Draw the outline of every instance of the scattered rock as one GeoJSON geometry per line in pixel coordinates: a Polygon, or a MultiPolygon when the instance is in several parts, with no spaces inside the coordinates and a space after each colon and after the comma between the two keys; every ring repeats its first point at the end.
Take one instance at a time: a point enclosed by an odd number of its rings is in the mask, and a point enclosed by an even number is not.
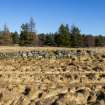
{"type": "Polygon", "coordinates": [[[29,87],[25,87],[25,89],[23,93],[25,96],[29,95],[29,94],[31,90],[29,87]]]}

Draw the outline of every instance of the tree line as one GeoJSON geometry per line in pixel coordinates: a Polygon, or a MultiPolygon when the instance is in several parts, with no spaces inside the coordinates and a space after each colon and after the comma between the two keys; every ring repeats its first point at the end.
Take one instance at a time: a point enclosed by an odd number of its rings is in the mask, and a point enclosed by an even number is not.
{"type": "Polygon", "coordinates": [[[79,27],[78,27],[74,25],[73,24],[70,28],[68,24],[65,25],[63,24],[60,25],[57,32],[53,33],[46,33],[48,34],[43,33],[37,34],[36,31],[35,27],[36,25],[33,18],[30,18],[29,22],[23,23],[21,26],[21,30],[18,34],[18,32],[10,32],[8,26],[6,25],[5,24],[2,31],[0,31],[0,45],[12,45],[29,46],[48,46],[65,47],[101,47],[105,46],[105,37],[104,35],[100,35],[96,36],[97,35],[91,35],[81,34],[79,27]]]}

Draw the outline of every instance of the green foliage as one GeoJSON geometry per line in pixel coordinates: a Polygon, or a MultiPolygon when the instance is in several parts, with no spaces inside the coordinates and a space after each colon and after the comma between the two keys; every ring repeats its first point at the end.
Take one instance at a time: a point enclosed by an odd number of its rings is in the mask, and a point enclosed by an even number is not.
{"type": "Polygon", "coordinates": [[[18,44],[19,42],[19,36],[17,32],[13,32],[15,33],[11,33],[12,40],[13,44],[18,44]]]}
{"type": "Polygon", "coordinates": [[[105,36],[100,35],[95,37],[96,38],[95,43],[96,46],[105,46],[105,36]]]}
{"type": "Polygon", "coordinates": [[[58,30],[58,35],[56,35],[56,36],[55,39],[56,37],[56,42],[58,46],[70,46],[70,34],[68,25],[64,26],[66,25],[61,24],[61,25],[58,30]]]}
{"type": "Polygon", "coordinates": [[[20,45],[24,46],[25,44],[25,46],[32,45],[30,46],[34,45],[35,41],[35,34],[30,32],[22,31],[20,35],[20,45]]]}
{"type": "Polygon", "coordinates": [[[8,27],[6,26],[8,25],[4,25],[4,27],[2,31],[0,31],[0,45],[6,45],[19,44],[21,46],[54,46],[61,47],[59,46],[66,47],[94,47],[94,46],[98,47],[102,46],[101,47],[105,46],[105,36],[99,35],[100,36],[90,35],[82,35],[80,31],[79,27],[74,26],[73,24],[70,29],[68,24],[65,24],[67,25],[61,24],[57,32],[55,33],[50,33],[46,34],[42,33],[43,34],[36,35],[35,27],[35,23],[33,18],[30,18],[30,21],[25,23],[21,25],[21,31],[19,35],[17,32],[12,32],[12,33],[10,32],[8,27]]]}
{"type": "Polygon", "coordinates": [[[51,34],[47,34],[45,37],[45,39],[44,44],[50,46],[54,46],[55,44],[54,39],[54,35],[50,33],[51,34]]]}
{"type": "Polygon", "coordinates": [[[28,23],[22,24],[21,28],[20,39],[20,43],[18,43],[22,46],[32,46],[36,44],[35,42],[36,40],[36,33],[34,32],[33,31],[35,27],[34,26],[34,22],[31,18],[31,21],[28,23]]]}
{"type": "Polygon", "coordinates": [[[71,31],[71,46],[75,47],[79,47],[82,46],[82,36],[81,36],[79,28],[75,26],[72,26],[71,31]]]}

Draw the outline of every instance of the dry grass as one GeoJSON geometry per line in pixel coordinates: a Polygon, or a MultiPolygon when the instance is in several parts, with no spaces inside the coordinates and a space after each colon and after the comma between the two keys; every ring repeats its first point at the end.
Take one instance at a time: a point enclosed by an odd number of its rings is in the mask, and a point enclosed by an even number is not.
{"type": "MultiPolygon", "coordinates": [[[[83,56],[80,56],[82,57],[76,59],[75,61],[71,59],[60,59],[56,60],[50,59],[43,59],[39,60],[31,59],[20,59],[22,58],[16,59],[1,59],[0,62],[0,105],[53,105],[52,102],[56,105],[90,105],[92,104],[87,104],[87,100],[91,92],[93,96],[90,97],[94,98],[93,103],[100,101],[98,100],[94,100],[97,99],[95,95],[99,92],[98,91],[103,90],[103,87],[105,83],[105,58],[100,55],[100,54],[92,57],[87,56],[83,58],[83,56]],[[42,104],[37,104],[39,103],[36,101],[38,101],[42,104]],[[84,93],[80,92],[84,90],[84,93]],[[57,99],[57,104],[56,102],[57,99]]],[[[67,48],[47,47],[21,47],[15,46],[17,47],[0,46],[0,52],[15,52],[20,51],[41,50],[46,50],[50,51],[55,50],[72,50],[78,50],[75,48],[67,48]]],[[[105,49],[105,48],[81,48],[79,49],[86,50],[92,50],[103,53],[104,55],[105,49]]]]}
{"type": "Polygon", "coordinates": [[[97,47],[93,48],[95,47],[91,48],[71,48],[57,47],[27,47],[13,46],[0,46],[0,52],[11,52],[24,51],[37,50],[45,50],[49,51],[56,50],[78,50],[76,49],[85,50],[94,50],[98,52],[99,51],[100,52],[105,51],[105,48],[103,47],[97,47]]]}
{"type": "Polygon", "coordinates": [[[66,50],[67,49],[68,50],[70,48],[66,48],[58,47],[60,48],[56,47],[26,47],[12,46],[0,46],[0,52],[11,52],[24,51],[37,50],[48,50],[48,51],[61,49],[64,50],[62,49],[66,50]]]}

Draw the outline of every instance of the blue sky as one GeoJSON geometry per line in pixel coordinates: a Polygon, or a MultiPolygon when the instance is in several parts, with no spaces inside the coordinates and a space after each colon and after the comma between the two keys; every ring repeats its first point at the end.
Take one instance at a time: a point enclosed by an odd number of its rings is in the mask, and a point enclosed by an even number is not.
{"type": "Polygon", "coordinates": [[[66,24],[66,23],[70,25],[74,24],[80,27],[82,33],[91,34],[101,34],[105,35],[105,0],[0,0],[0,27],[2,30],[3,24],[7,23],[10,28],[11,31],[15,31],[15,30],[19,31],[20,29],[21,24],[28,21],[30,17],[33,17],[35,19],[36,25],[36,29],[38,33],[40,33],[45,32],[43,33],[52,32],[56,32],[58,28],[61,23],[66,24]]]}

